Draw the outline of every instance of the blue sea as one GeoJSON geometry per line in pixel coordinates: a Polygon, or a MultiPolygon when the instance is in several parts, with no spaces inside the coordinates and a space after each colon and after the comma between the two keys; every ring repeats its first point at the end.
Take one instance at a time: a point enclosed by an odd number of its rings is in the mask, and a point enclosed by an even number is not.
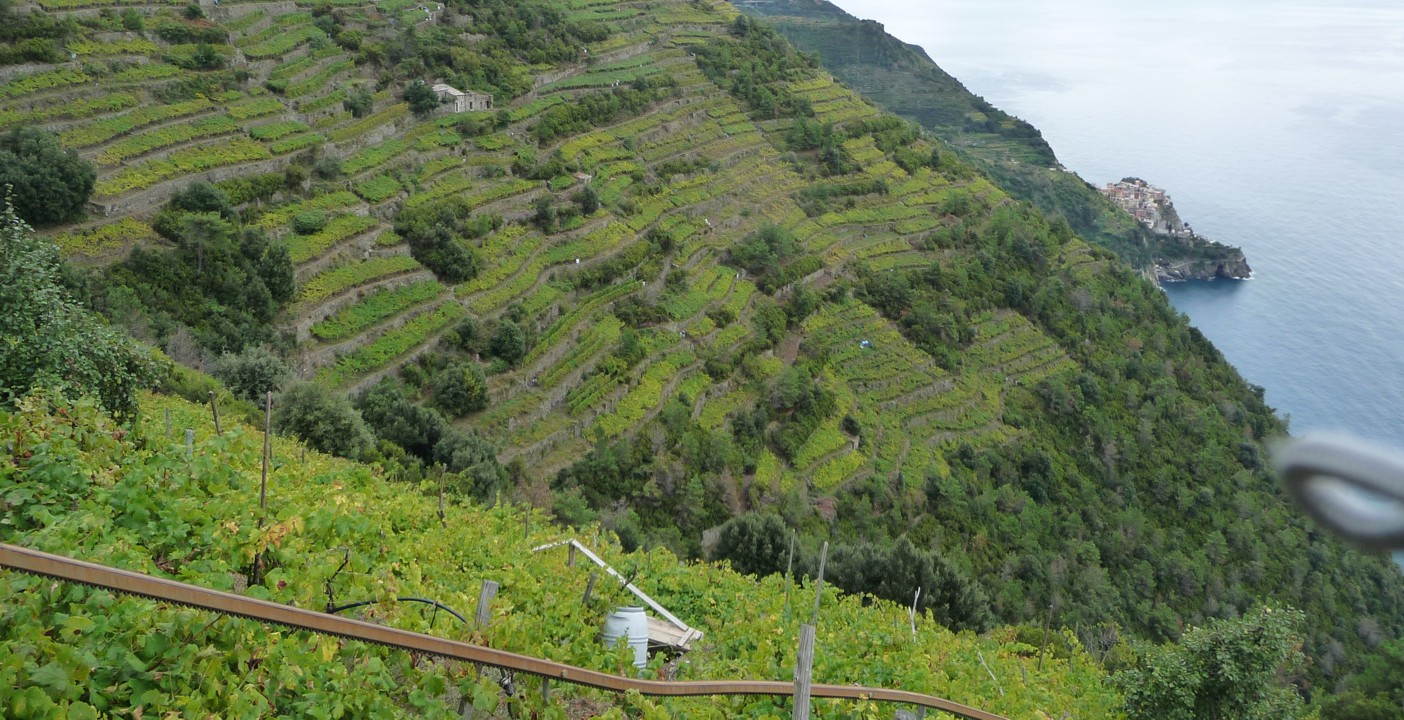
{"type": "Polygon", "coordinates": [[[1244,249],[1256,275],[1249,281],[1177,284],[1166,288],[1172,303],[1208,336],[1248,381],[1264,387],[1268,401],[1290,420],[1293,433],[1335,429],[1404,448],[1404,4],[1391,0],[1179,0],[1169,3],[1092,0],[871,0],[844,3],[850,13],[882,22],[897,37],[918,45],[976,94],[1038,126],[1066,166],[1097,186],[1134,174],[1168,190],[1180,215],[1200,233],[1244,249]]]}

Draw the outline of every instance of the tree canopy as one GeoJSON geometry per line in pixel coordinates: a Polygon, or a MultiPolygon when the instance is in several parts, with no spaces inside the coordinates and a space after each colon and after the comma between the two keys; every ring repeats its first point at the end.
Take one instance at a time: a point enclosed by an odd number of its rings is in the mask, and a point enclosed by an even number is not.
{"type": "Polygon", "coordinates": [[[10,185],[15,213],[27,222],[35,224],[47,224],[70,220],[80,215],[93,190],[97,175],[95,167],[72,150],[63,148],[54,134],[38,128],[20,127],[0,136],[0,189],[10,185]]]}
{"type": "Polygon", "coordinates": [[[137,391],[155,383],[162,374],[163,361],[77,303],[62,285],[58,252],[53,244],[35,236],[8,203],[0,207],[0,407],[8,406],[37,387],[46,387],[76,394],[95,396],[107,410],[123,416],[135,411],[137,391]]]}

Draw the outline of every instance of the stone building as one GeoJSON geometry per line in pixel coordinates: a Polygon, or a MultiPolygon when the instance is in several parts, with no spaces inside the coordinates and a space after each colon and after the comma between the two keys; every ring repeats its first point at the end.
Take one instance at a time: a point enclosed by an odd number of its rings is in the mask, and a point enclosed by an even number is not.
{"type": "Polygon", "coordinates": [[[474,111],[492,110],[493,105],[493,95],[471,91],[464,92],[444,83],[437,83],[431,87],[440,101],[451,109],[455,113],[474,111]]]}

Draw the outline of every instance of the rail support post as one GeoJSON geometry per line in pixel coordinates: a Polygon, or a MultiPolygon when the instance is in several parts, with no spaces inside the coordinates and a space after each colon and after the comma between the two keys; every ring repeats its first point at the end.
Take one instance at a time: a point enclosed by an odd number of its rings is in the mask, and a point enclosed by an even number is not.
{"type": "Polygon", "coordinates": [[[817,617],[823,590],[823,577],[826,563],[828,544],[826,541],[822,547],[817,583],[815,604],[811,622],[801,626],[801,630],[794,677],[795,681],[793,720],[809,720],[810,716],[812,673],[817,617]]]}

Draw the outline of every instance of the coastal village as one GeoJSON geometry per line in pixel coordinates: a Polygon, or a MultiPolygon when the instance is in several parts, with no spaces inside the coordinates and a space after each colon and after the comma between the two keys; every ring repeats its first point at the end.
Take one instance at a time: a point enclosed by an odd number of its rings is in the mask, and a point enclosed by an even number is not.
{"type": "MultiPolygon", "coordinates": [[[[1216,243],[1195,233],[1191,226],[1181,220],[1168,193],[1162,188],[1153,185],[1139,178],[1127,177],[1116,183],[1108,183],[1101,190],[1103,195],[1130,214],[1151,232],[1177,241],[1186,248],[1213,248],[1216,243]]],[[[1239,279],[1251,277],[1252,271],[1241,252],[1235,251],[1233,256],[1206,262],[1157,260],[1145,271],[1147,277],[1160,282],[1173,282],[1194,279],[1234,278],[1239,279]]]]}
{"type": "Polygon", "coordinates": [[[1171,199],[1164,189],[1150,184],[1140,178],[1128,177],[1116,183],[1108,183],[1101,191],[1105,196],[1155,233],[1177,237],[1185,236],[1194,237],[1194,232],[1189,226],[1181,221],[1173,206],[1171,199]]]}

